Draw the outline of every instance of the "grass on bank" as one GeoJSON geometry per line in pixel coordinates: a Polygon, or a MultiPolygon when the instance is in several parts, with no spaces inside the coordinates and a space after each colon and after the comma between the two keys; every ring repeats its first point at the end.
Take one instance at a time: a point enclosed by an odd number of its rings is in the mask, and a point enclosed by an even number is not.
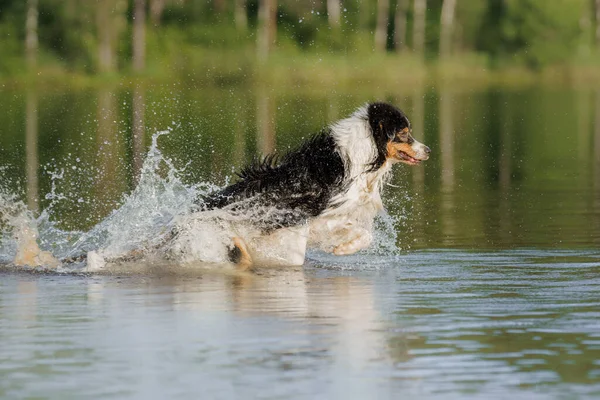
{"type": "Polygon", "coordinates": [[[39,49],[38,66],[33,73],[26,70],[24,57],[18,57],[18,46],[0,45],[0,52],[7,56],[0,63],[0,87],[22,86],[63,87],[90,87],[108,85],[148,84],[178,81],[196,87],[280,87],[290,90],[328,91],[333,88],[350,89],[363,85],[375,87],[404,89],[426,85],[447,85],[459,87],[488,86],[492,85],[513,86],[540,84],[579,86],[600,86],[600,55],[592,54],[534,70],[516,61],[506,60],[494,67],[486,55],[474,53],[462,53],[441,61],[432,55],[425,61],[408,51],[399,53],[377,53],[372,49],[372,36],[355,34],[345,37],[333,35],[315,39],[303,47],[298,47],[298,39],[284,34],[278,36],[278,45],[265,61],[257,59],[254,35],[241,34],[230,29],[197,26],[187,30],[165,27],[159,31],[148,31],[146,66],[143,72],[133,72],[129,61],[131,49],[124,45],[120,50],[118,72],[97,74],[90,65],[75,65],[47,50],[39,49]]]}

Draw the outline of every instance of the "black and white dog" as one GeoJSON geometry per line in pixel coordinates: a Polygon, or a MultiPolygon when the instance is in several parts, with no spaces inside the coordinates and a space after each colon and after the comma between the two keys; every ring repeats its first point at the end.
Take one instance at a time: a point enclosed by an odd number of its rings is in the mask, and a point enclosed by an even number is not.
{"type": "Polygon", "coordinates": [[[349,117],[334,123],[296,149],[280,157],[271,155],[239,172],[239,181],[199,201],[200,210],[206,211],[219,209],[243,216],[243,224],[249,224],[256,229],[233,235],[229,258],[243,269],[255,265],[270,264],[303,265],[306,247],[315,247],[339,255],[352,254],[371,245],[374,216],[382,210],[381,189],[392,165],[399,162],[414,166],[429,158],[430,149],[413,138],[410,122],[401,110],[387,103],[371,103],[359,108],[349,117]]]}

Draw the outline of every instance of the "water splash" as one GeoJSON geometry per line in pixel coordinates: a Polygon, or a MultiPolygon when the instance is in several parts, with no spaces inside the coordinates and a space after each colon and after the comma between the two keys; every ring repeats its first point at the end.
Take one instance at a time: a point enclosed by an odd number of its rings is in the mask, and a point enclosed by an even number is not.
{"type": "MultiPolygon", "coordinates": [[[[203,184],[190,186],[183,184],[179,178],[180,172],[166,156],[159,150],[158,141],[160,137],[169,133],[171,129],[155,133],[140,174],[139,183],[132,193],[123,197],[122,205],[90,230],[86,232],[61,230],[52,219],[54,205],[67,198],[57,191],[57,181],[63,179],[64,171],[51,172],[52,187],[46,198],[50,203],[37,219],[28,209],[25,204],[14,195],[5,190],[0,191],[0,262],[6,264],[21,253],[36,252],[34,243],[39,243],[40,250],[50,252],[59,260],[69,259],[74,260],[91,252],[95,252],[96,258],[99,253],[103,259],[114,258],[134,250],[142,250],[156,247],[171,229],[176,217],[189,211],[195,198],[205,192],[215,188],[209,184],[203,184]]],[[[47,265],[45,257],[43,260],[26,259],[24,264],[34,266],[47,265]]]]}
{"type": "MultiPolygon", "coordinates": [[[[123,196],[121,205],[89,231],[62,230],[53,218],[55,205],[69,198],[59,192],[57,183],[65,177],[65,171],[60,169],[51,173],[52,187],[46,198],[50,203],[37,218],[27,208],[25,204],[7,190],[0,188],[0,264],[9,264],[15,259],[23,265],[53,267],[68,271],[94,271],[104,269],[108,263],[130,254],[144,255],[144,261],[154,256],[168,259],[178,263],[190,263],[200,261],[211,263],[223,263],[228,261],[227,247],[231,242],[232,235],[248,237],[258,233],[241,221],[248,216],[220,210],[192,214],[195,200],[219,187],[209,183],[185,185],[180,178],[183,174],[159,149],[159,138],[172,132],[172,128],[152,135],[152,142],[141,169],[138,184],[132,193],[123,196]],[[70,260],[61,265],[58,260],[70,260]]],[[[364,256],[397,255],[396,219],[386,213],[376,217],[373,246],[360,253],[364,256]]]]}

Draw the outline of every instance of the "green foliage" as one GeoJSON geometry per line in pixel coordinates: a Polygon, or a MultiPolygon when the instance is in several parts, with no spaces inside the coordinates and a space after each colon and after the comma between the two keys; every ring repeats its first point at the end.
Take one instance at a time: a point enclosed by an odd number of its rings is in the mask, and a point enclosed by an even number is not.
{"type": "Polygon", "coordinates": [[[17,28],[14,24],[4,23],[0,25],[0,35],[3,39],[0,42],[0,76],[7,76],[16,75],[24,69],[24,50],[21,44],[21,40],[19,37],[19,32],[17,28]]]}
{"type": "MultiPolygon", "coordinates": [[[[534,70],[585,61],[587,65],[596,64],[598,58],[591,42],[595,13],[592,0],[457,0],[452,46],[454,50],[453,63],[457,67],[461,56],[490,62],[491,66],[507,68],[523,66],[534,70]]],[[[167,0],[158,25],[146,23],[147,74],[167,75],[174,74],[213,75],[210,69],[219,69],[233,80],[246,79],[247,73],[239,73],[240,68],[249,69],[255,62],[259,0],[246,1],[247,30],[237,30],[234,18],[233,1],[225,1],[226,9],[215,10],[215,0],[167,0]]],[[[101,31],[116,32],[115,54],[119,72],[131,72],[132,47],[133,0],[105,0],[101,2],[73,0],[39,0],[39,69],[91,75],[99,70],[101,31]],[[106,23],[99,22],[97,10],[102,6],[110,7],[112,12],[106,23]]],[[[277,0],[277,44],[275,52],[283,59],[309,53],[321,57],[334,57],[356,56],[365,60],[373,54],[373,38],[377,15],[377,0],[342,0],[341,27],[329,26],[325,1],[277,0]]],[[[0,76],[15,76],[25,72],[24,53],[26,0],[0,0],[0,76]]],[[[426,47],[427,62],[437,62],[439,49],[440,17],[444,0],[427,0],[426,47]]],[[[389,0],[388,51],[393,52],[394,17],[398,0],[389,0]]],[[[408,1],[406,38],[409,50],[412,42],[412,1],[408,1]]]]}
{"type": "Polygon", "coordinates": [[[497,62],[506,62],[509,56],[531,67],[537,68],[556,63],[566,63],[576,55],[582,33],[581,22],[586,6],[592,11],[587,0],[489,0],[486,18],[480,32],[479,49],[492,55],[497,62]]]}
{"type": "Polygon", "coordinates": [[[82,2],[76,1],[66,2],[59,0],[40,0],[39,7],[39,31],[40,47],[46,49],[58,59],[67,70],[74,71],[92,72],[95,70],[97,41],[96,36],[95,8],[93,2],[82,2]]]}

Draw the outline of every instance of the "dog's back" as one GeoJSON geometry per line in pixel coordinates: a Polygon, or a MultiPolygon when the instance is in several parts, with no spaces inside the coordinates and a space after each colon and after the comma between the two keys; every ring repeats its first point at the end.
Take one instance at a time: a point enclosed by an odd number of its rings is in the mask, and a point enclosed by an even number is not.
{"type": "Polygon", "coordinates": [[[198,201],[203,210],[221,209],[226,208],[235,213],[245,213],[250,221],[258,227],[267,232],[280,228],[297,226],[322,213],[327,207],[331,198],[341,191],[341,184],[344,179],[344,164],[340,155],[336,150],[336,146],[330,131],[324,131],[306,142],[299,148],[286,154],[280,158],[275,155],[268,156],[261,161],[256,161],[239,173],[239,181],[198,201]]]}

